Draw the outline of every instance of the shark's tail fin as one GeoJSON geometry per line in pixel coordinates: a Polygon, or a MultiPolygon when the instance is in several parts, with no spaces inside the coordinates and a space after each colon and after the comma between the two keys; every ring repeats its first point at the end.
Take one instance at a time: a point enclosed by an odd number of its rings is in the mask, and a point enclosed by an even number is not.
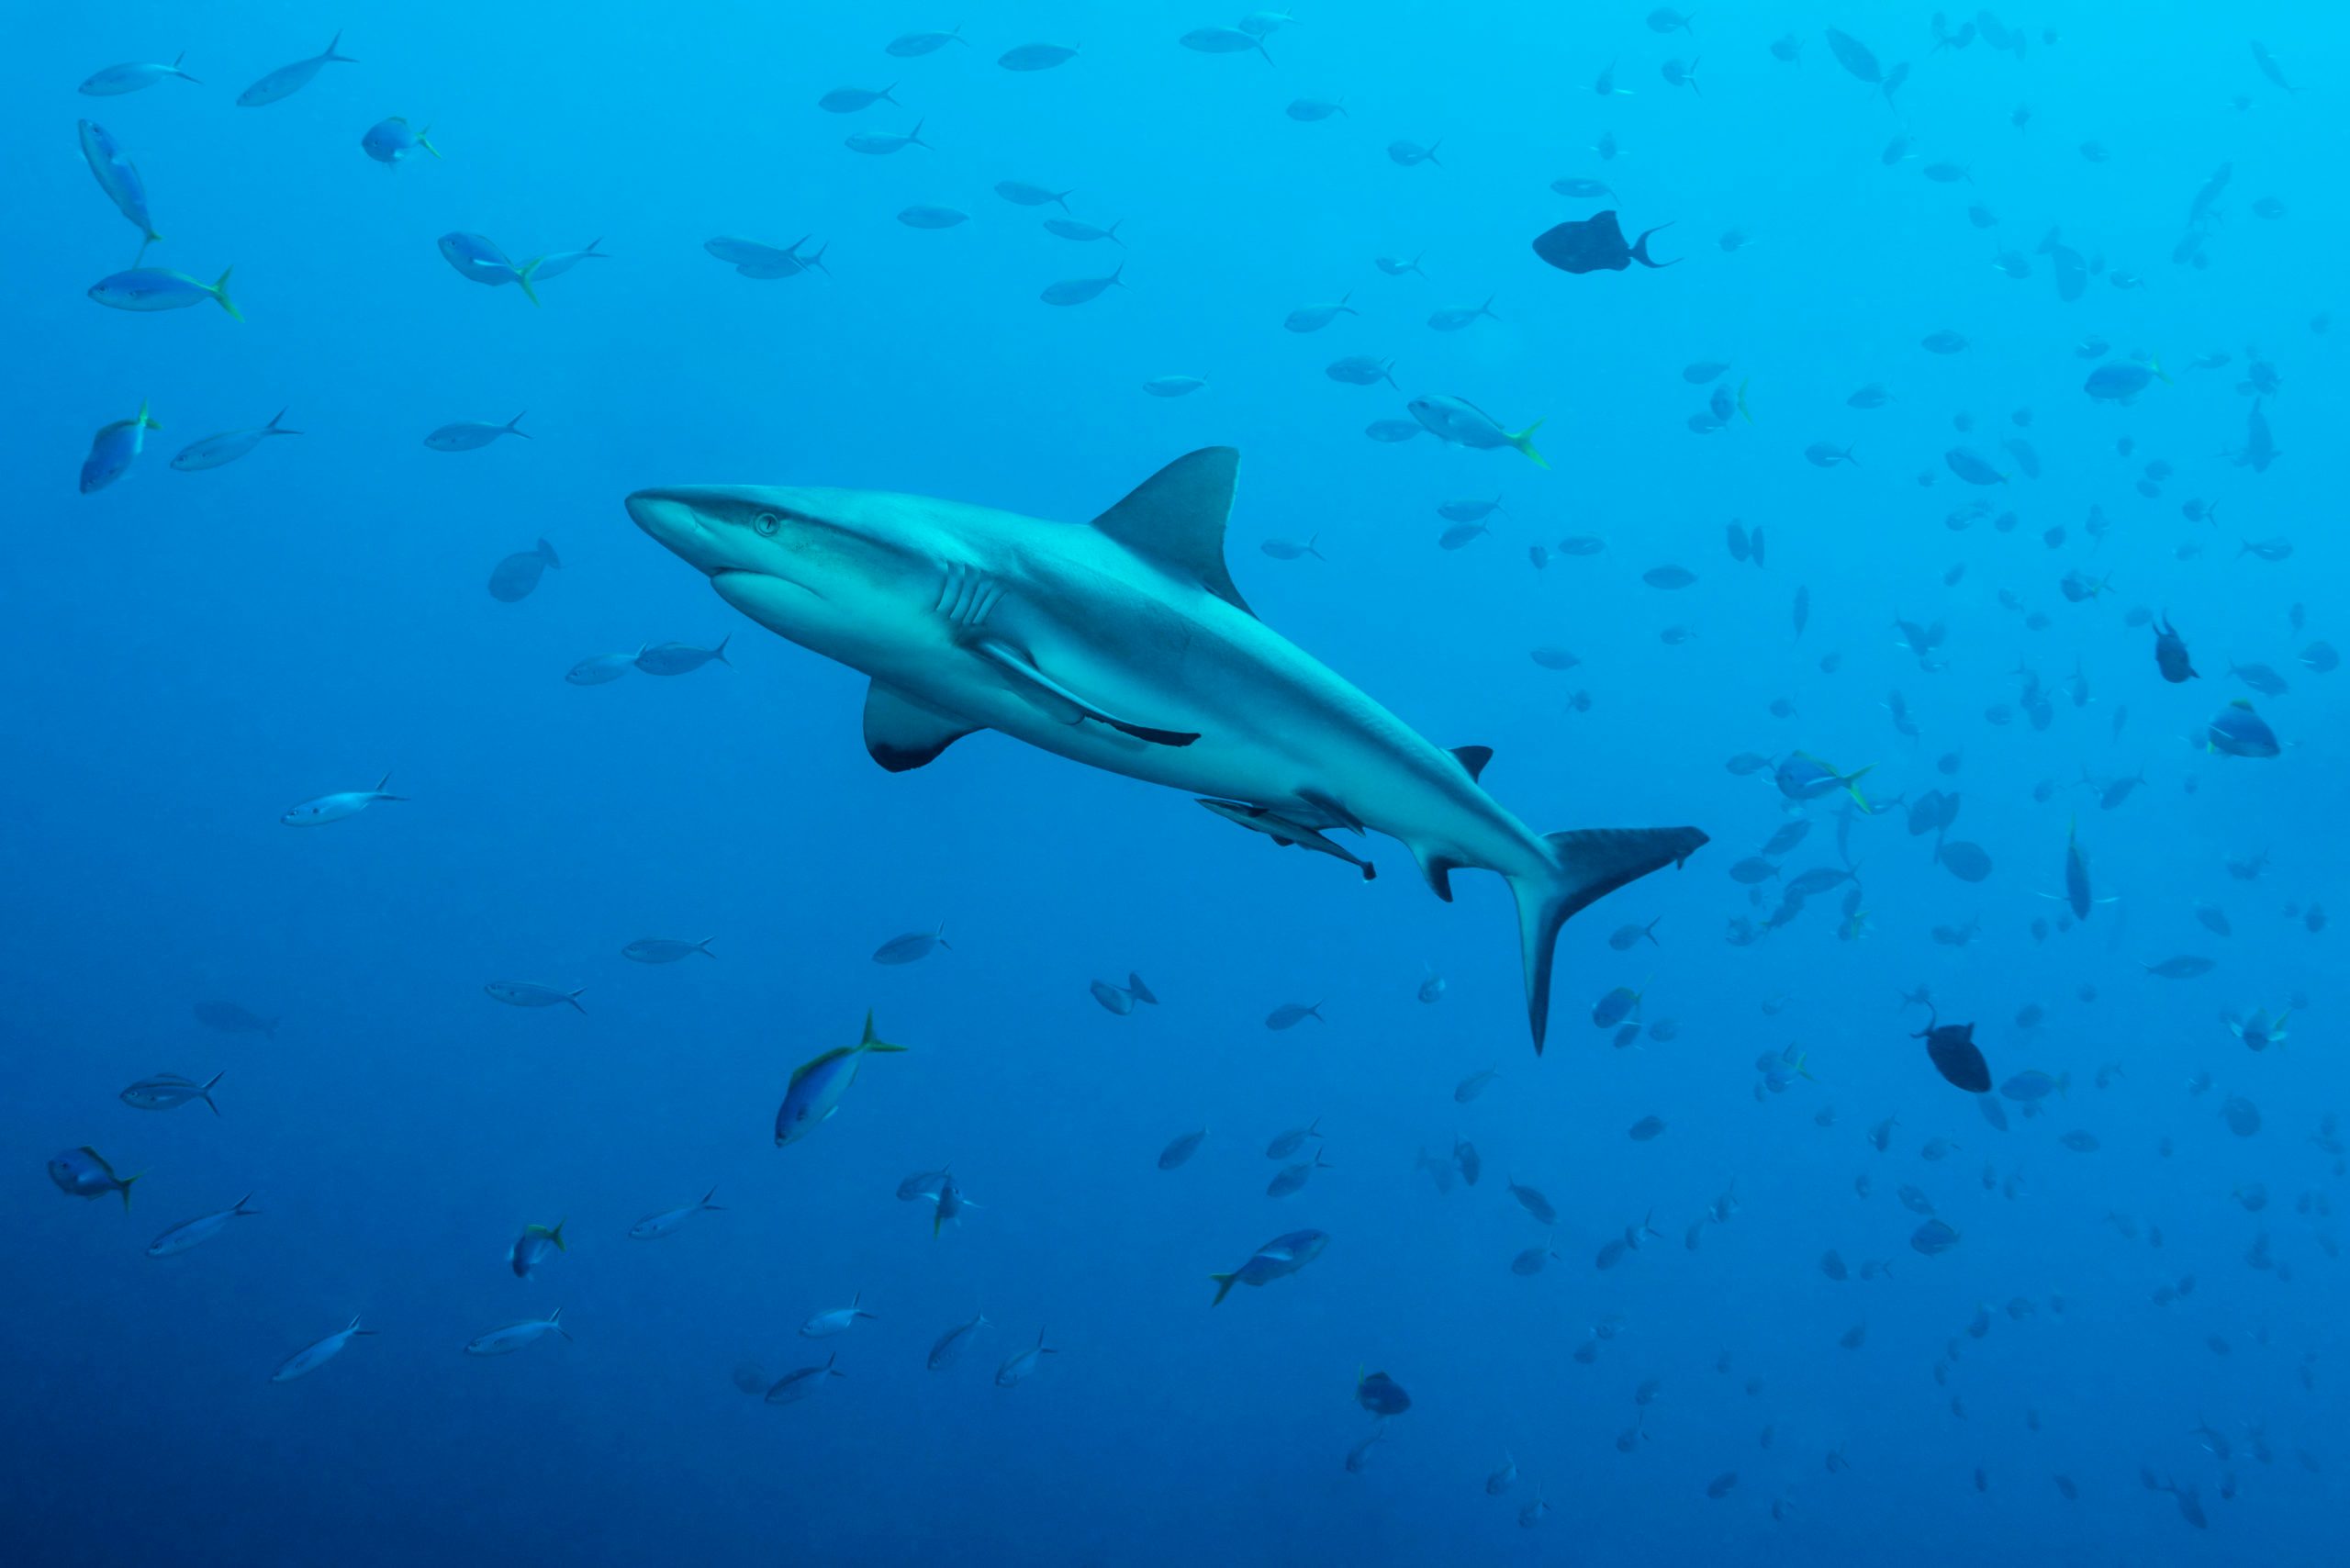
{"type": "Polygon", "coordinates": [[[1677,864],[1708,841],[1708,835],[1693,826],[1663,829],[1586,830],[1546,834],[1551,853],[1551,868],[1543,874],[1509,879],[1517,904],[1529,1023],[1538,1055],[1542,1050],[1547,1029],[1555,941],[1568,918],[1607,893],[1651,872],[1677,864]]]}

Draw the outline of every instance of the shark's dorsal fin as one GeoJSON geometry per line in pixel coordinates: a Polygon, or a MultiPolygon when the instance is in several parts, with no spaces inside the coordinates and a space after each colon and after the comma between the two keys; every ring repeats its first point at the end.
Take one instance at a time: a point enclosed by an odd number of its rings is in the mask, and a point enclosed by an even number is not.
{"type": "Polygon", "coordinates": [[[1452,748],[1449,753],[1473,781],[1480,780],[1484,767],[1490,761],[1494,754],[1493,747],[1479,745],[1465,745],[1452,748]]]}
{"type": "Polygon", "coordinates": [[[1173,572],[1197,581],[1204,588],[1245,613],[1254,614],[1233,582],[1225,560],[1224,540],[1236,482],[1238,453],[1228,446],[1197,450],[1169,463],[1092,521],[1094,527],[1130,549],[1173,572]]]}
{"type": "Polygon", "coordinates": [[[870,684],[863,717],[863,735],[870,756],[892,773],[912,770],[930,762],[957,739],[984,726],[877,679],[870,684]]]}

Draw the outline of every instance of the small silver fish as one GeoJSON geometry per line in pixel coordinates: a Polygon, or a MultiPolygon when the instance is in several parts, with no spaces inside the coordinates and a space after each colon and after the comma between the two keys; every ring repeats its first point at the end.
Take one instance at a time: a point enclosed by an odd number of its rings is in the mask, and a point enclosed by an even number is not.
{"type": "Polygon", "coordinates": [[[584,993],[584,987],[568,991],[531,982],[514,981],[487,982],[483,989],[494,1000],[517,1008],[544,1008],[565,1003],[584,1014],[584,1009],[576,1001],[577,996],[584,993]]]}
{"type": "Polygon", "coordinates": [[[1035,1372],[1044,1355],[1058,1353],[1057,1350],[1045,1344],[1045,1332],[1042,1328],[1034,1346],[1009,1358],[1001,1364],[995,1375],[995,1384],[1000,1387],[1013,1387],[1035,1372]]]}
{"type": "Polygon", "coordinates": [[[464,1349],[468,1355],[487,1356],[509,1354],[525,1348],[551,1333],[559,1335],[567,1341],[573,1338],[559,1323],[561,1308],[557,1308],[544,1319],[528,1320],[490,1331],[470,1341],[464,1349]]]}
{"type": "Polygon", "coordinates": [[[301,1350],[282,1364],[272,1375],[270,1381],[280,1383],[294,1381],[309,1373],[341,1352],[352,1338],[375,1335],[378,1331],[363,1328],[359,1316],[354,1316],[345,1329],[330,1335],[301,1350]]]}
{"type": "Polygon", "coordinates": [[[138,1081],[120,1092],[118,1098],[134,1108],[162,1111],[173,1109],[200,1099],[217,1116],[220,1114],[210,1092],[226,1073],[222,1072],[201,1083],[176,1074],[159,1074],[138,1081]]]}

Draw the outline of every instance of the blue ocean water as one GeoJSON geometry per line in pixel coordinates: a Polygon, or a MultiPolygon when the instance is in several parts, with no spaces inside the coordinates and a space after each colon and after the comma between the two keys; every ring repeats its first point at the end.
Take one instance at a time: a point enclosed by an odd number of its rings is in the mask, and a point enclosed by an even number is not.
{"type": "Polygon", "coordinates": [[[2336,426],[2340,25],[2313,7],[1783,10],[1355,5],[1246,18],[1173,5],[502,9],[124,4],[21,16],[0,74],[13,168],[6,612],[21,654],[7,704],[5,1145],[17,1170],[0,1379],[17,1397],[0,1510],[7,1560],[46,1563],[767,1561],[1102,1563],[1648,1560],[2328,1562],[2344,1454],[2331,959],[2344,728],[2331,666],[2344,559],[2322,478],[2336,426]],[[1240,452],[1227,560],[1261,621],[1438,745],[1492,745],[1491,795],[1534,831],[1695,825],[1712,843],[1583,912],[1561,936],[1547,1050],[1532,1050],[1509,898],[1472,867],[1438,902],[1398,843],[1332,831],[1380,877],[1235,829],[1177,794],[983,733],[901,774],[863,755],[864,675],[773,635],[631,521],[629,494],[685,484],[899,491],[1080,524],[1187,452],[1240,452]],[[82,297],[140,247],[73,139],[95,121],[142,176],[159,241],[142,264],[230,283],[237,309],[116,310],[82,297]],[[832,1121],[778,1148],[774,1122],[795,1067],[857,1040],[868,1009],[881,1038],[832,1121]],[[1365,436],[1424,395],[1463,398],[1544,454],[1365,436]],[[1536,235],[1609,211],[1667,267],[1569,274],[1536,255],[1536,235]],[[482,234],[521,266],[599,244],[530,299],[442,258],[446,233],[482,234]],[[724,664],[573,685],[581,660],[725,638],[724,664]],[[75,493],[93,433],[148,406],[160,427],[119,479],[75,493]],[[1327,1234],[1310,1263],[1215,1305],[1211,1279],[1296,1231],[1327,1234]],[[1972,1021],[1993,1092],[1945,1082],[1915,1035],[1972,1021]],[[285,412],[289,430],[222,467],[175,472],[174,453],[285,412]],[[136,1188],[81,1201],[36,1169],[84,1146],[136,1188]],[[341,29],[344,55],[272,104],[237,95],[341,29]],[[137,1109],[124,1088],[164,1072],[208,1081],[218,1108],[137,1109]],[[493,566],[544,538],[561,563],[513,603],[487,592],[493,566]],[[187,80],[77,93],[93,71],[185,52],[187,80]],[[704,244],[747,238],[823,267],[750,278],[704,244]],[[172,1256],[147,1256],[160,1232],[251,1198],[255,1214],[172,1256]],[[1114,240],[1064,239],[1002,183],[1033,182],[1114,240]],[[386,778],[392,801],[308,828],[289,809],[386,778]],[[901,1181],[946,1167],[976,1206],[946,1226],[901,1181]],[[372,162],[361,138],[397,114],[438,151],[372,162]],[[2240,698],[2275,732],[2277,756],[2221,756],[2240,698]],[[1443,505],[1500,497],[1487,532],[1445,549],[1443,505]],[[516,418],[529,437],[439,452],[428,432],[516,418]],[[498,1358],[468,1343],[559,1309],[562,1330],[498,1358]],[[295,1382],[272,1374],[354,1318],[371,1332],[295,1382]],[[2092,373],[2160,364],[2129,404],[2088,395],[2092,373]],[[567,1246],[518,1280],[509,1249],[561,1221],[567,1246]],[[2152,653],[2165,616],[2200,675],[2166,682],[2152,653]],[[630,1228],[714,1189],[718,1206],[651,1240],[630,1228]],[[1377,1427],[1363,1375],[1384,1371],[1412,1403],[1377,1427]],[[1630,1039],[1590,1018],[1617,987],[1639,991],[1630,1039]],[[894,966],[876,947],[943,925],[948,946],[894,966]],[[1393,386],[1327,376],[1346,355],[1393,359],[1393,386]],[[1810,828],[1747,885],[1730,873],[1795,823],[1810,828]],[[1118,1014],[1090,991],[1134,974],[1158,1000],[1118,1014]],[[484,990],[520,980],[578,998],[516,1008],[484,990]],[[1066,308],[1039,295],[1122,267],[1118,285],[1066,308]],[[800,1328],[854,1299],[875,1316],[831,1338],[800,1328]],[[648,936],[710,946],[655,965],[621,954],[648,936]],[[983,1314],[965,1355],[934,1371],[934,1342],[983,1314]],[[2087,857],[2087,917],[2066,903],[2068,841],[2087,857]],[[1077,49],[1047,70],[999,63],[1037,41],[1077,49]],[[802,1401],[759,1392],[838,1355],[802,1401]],[[1807,792],[1803,756],[1860,780],[1807,792]]]}

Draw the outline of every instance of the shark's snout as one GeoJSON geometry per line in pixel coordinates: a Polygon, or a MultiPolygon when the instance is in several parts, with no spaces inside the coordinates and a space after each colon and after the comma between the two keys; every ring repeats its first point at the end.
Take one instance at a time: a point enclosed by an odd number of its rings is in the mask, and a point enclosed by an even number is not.
{"type": "Polygon", "coordinates": [[[647,534],[682,558],[709,573],[720,568],[715,557],[717,542],[692,491],[675,489],[646,489],[631,495],[625,503],[632,519],[647,534]]]}

